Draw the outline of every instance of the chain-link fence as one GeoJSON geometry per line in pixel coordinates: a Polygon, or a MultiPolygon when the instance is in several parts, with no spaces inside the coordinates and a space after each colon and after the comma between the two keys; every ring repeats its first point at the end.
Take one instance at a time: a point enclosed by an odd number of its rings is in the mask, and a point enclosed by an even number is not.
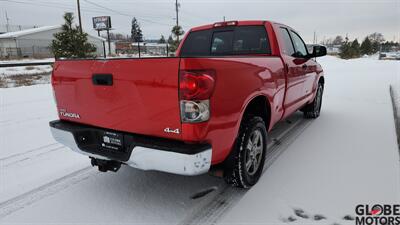
{"type": "MultiPolygon", "coordinates": [[[[99,57],[103,57],[105,49],[107,57],[161,57],[174,56],[174,52],[172,51],[171,46],[166,43],[161,44],[157,43],[147,43],[143,42],[139,43],[125,42],[111,42],[110,53],[107,42],[103,42],[93,38],[88,38],[89,42],[95,45],[96,49],[95,55],[99,57]]],[[[44,39],[31,38],[24,36],[26,37],[8,38],[0,38],[0,59],[10,59],[33,58],[49,58],[54,56],[50,47],[53,39],[44,39]]]]}
{"type": "Polygon", "coordinates": [[[34,46],[30,47],[5,47],[0,47],[0,59],[10,59],[29,58],[48,58],[53,57],[50,47],[46,46],[34,46]]]}

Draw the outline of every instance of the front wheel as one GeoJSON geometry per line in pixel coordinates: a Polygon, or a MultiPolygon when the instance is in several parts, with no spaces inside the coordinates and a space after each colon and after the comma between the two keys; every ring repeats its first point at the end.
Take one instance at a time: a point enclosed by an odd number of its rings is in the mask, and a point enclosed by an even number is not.
{"type": "Polygon", "coordinates": [[[231,154],[231,164],[230,168],[225,170],[225,180],[233,186],[243,188],[249,188],[258,182],[263,170],[267,146],[267,133],[264,121],[261,117],[254,117],[245,119],[242,124],[239,133],[235,146],[231,154]]]}
{"type": "Polygon", "coordinates": [[[304,112],[304,116],[307,118],[318,118],[320,114],[322,102],[323,91],[323,87],[322,83],[319,83],[318,85],[317,92],[313,101],[314,102],[312,102],[304,107],[302,111],[304,112]]]}

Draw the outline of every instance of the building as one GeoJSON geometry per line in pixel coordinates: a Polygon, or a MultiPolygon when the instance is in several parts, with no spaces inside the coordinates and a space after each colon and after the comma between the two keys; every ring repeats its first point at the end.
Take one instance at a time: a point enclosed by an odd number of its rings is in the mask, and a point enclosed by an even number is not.
{"type": "Polygon", "coordinates": [[[140,49],[141,53],[142,53],[154,56],[160,56],[167,55],[167,45],[166,43],[162,44],[156,43],[151,43],[139,42],[141,43],[133,42],[132,45],[133,51],[136,52],[138,51],[138,46],[140,46],[140,49]]]}
{"type": "Polygon", "coordinates": [[[341,52],[340,49],[341,45],[329,45],[331,46],[327,46],[327,53],[330,55],[337,55],[341,52]]]}
{"type": "MultiPolygon", "coordinates": [[[[0,58],[14,58],[33,57],[37,58],[52,57],[52,54],[50,48],[51,43],[54,38],[55,33],[61,32],[61,24],[56,26],[46,26],[13,32],[9,32],[4,34],[0,34],[0,58]]],[[[105,42],[105,39],[96,36],[88,35],[88,41],[96,46],[97,50],[97,55],[103,55],[103,42],[105,42]]]]}

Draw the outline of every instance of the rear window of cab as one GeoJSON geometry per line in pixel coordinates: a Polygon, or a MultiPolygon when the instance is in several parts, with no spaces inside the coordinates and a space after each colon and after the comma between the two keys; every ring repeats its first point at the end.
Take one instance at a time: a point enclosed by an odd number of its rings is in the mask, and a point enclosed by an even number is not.
{"type": "Polygon", "coordinates": [[[260,54],[271,54],[270,44],[269,46],[268,36],[264,26],[237,26],[233,27],[216,28],[205,30],[190,32],[182,46],[181,57],[213,56],[249,55],[260,54]]]}

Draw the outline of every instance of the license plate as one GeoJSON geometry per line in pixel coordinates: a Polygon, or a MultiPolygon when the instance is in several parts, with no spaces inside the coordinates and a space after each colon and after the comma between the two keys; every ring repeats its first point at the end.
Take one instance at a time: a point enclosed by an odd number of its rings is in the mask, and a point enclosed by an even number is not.
{"type": "Polygon", "coordinates": [[[123,135],[118,133],[111,132],[105,131],[102,136],[102,141],[101,146],[104,148],[111,150],[121,150],[123,147],[123,135]]]}

